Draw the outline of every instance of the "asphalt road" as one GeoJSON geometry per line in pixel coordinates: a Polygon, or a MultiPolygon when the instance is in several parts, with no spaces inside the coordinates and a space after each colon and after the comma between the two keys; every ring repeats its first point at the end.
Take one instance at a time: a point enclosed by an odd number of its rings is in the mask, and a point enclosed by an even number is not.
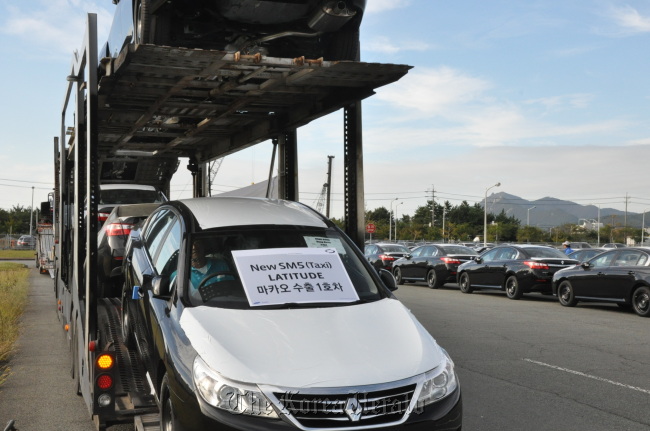
{"type": "MultiPolygon", "coordinates": [[[[503,293],[489,292],[462,294],[453,284],[433,291],[422,284],[405,284],[395,292],[454,359],[463,392],[464,414],[463,431],[567,431],[647,431],[650,427],[650,321],[611,305],[581,304],[572,309],[563,308],[554,298],[531,294],[518,301],[508,300],[503,293]]],[[[75,394],[69,371],[69,359],[62,328],[56,317],[51,278],[33,269],[31,276],[30,301],[16,355],[12,362],[12,375],[0,390],[0,430],[13,418],[19,431],[93,431],[94,427],[83,400],[75,394]]],[[[110,431],[127,430],[132,427],[111,427],[110,431]]]]}
{"type": "Polygon", "coordinates": [[[463,431],[491,431],[514,430],[539,431],[614,431],[618,430],[637,431],[650,430],[650,319],[640,317],[630,311],[621,310],[615,305],[580,304],[574,308],[563,308],[554,297],[531,294],[518,301],[508,299],[504,293],[490,292],[463,294],[453,284],[434,291],[423,284],[401,285],[395,293],[411,310],[454,360],[463,391],[464,413],[463,431]]]}

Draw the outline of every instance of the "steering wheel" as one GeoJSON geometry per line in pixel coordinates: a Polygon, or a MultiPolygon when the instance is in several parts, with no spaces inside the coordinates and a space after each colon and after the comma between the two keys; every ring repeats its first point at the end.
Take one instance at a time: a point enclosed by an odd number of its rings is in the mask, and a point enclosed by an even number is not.
{"type": "MultiPolygon", "coordinates": [[[[207,282],[212,279],[221,276],[225,276],[229,275],[233,277],[234,280],[236,278],[236,274],[234,272],[230,271],[219,271],[208,275],[200,282],[197,288],[198,289],[208,284],[207,282]]],[[[219,280],[216,282],[227,281],[225,280],[219,280]]]]}
{"type": "Polygon", "coordinates": [[[236,276],[235,272],[229,271],[219,271],[208,275],[200,282],[197,289],[204,303],[215,297],[227,295],[227,292],[221,292],[215,287],[209,287],[208,284],[215,284],[224,281],[230,281],[235,280],[236,276]],[[231,276],[233,279],[223,280],[218,280],[214,283],[210,283],[208,282],[220,276],[231,276]]]}

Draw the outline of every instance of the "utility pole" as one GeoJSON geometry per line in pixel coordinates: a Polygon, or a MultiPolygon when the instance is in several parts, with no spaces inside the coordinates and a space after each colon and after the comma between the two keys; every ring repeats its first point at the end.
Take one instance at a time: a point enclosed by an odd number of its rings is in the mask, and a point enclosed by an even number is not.
{"type": "Polygon", "coordinates": [[[432,191],[431,189],[432,197],[432,219],[431,226],[433,229],[435,222],[435,190],[433,184],[432,186],[432,191]]]}
{"type": "Polygon", "coordinates": [[[332,160],[335,156],[332,155],[328,155],[328,162],[327,183],[327,187],[326,210],[326,216],[329,220],[330,214],[330,210],[331,188],[331,178],[332,164],[332,160]]]}

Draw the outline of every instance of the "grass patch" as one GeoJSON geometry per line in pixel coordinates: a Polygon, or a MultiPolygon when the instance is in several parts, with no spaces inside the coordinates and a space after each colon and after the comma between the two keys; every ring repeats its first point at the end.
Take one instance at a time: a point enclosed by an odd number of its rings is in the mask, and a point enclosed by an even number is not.
{"type": "Polygon", "coordinates": [[[28,249],[24,250],[10,249],[5,250],[0,250],[0,259],[35,259],[35,250],[30,250],[28,249]]]}
{"type": "Polygon", "coordinates": [[[0,262],[0,386],[3,384],[10,372],[8,365],[9,356],[13,351],[15,343],[19,335],[19,320],[23,313],[27,300],[29,283],[28,285],[29,268],[23,264],[7,262],[0,262]]]}

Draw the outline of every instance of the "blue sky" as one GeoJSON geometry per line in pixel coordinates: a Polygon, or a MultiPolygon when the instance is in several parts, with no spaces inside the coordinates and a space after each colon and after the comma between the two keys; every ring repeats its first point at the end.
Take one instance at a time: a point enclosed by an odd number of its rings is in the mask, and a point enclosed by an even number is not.
{"type": "MultiPolygon", "coordinates": [[[[500,181],[489,193],[501,191],[533,201],[547,196],[624,210],[627,195],[628,211],[642,212],[650,208],[647,174],[650,157],[650,56],[646,55],[650,39],[650,5],[647,1],[581,0],[506,1],[370,0],[362,25],[362,61],[412,65],[413,69],[398,82],[382,88],[363,103],[366,208],[388,207],[398,197],[397,214],[411,213],[429,199],[434,188],[437,202],[480,202],[487,188],[500,181]]],[[[45,199],[53,184],[53,137],[59,133],[60,113],[73,51],[81,46],[87,12],[98,13],[100,42],[106,39],[114,8],[111,0],[0,0],[1,94],[0,208],[8,209],[17,204],[30,207],[34,190],[34,205],[45,199]]],[[[299,129],[300,200],[314,206],[327,174],[327,155],[333,155],[332,216],[343,216],[342,113],[335,113],[299,129]]],[[[215,192],[228,191],[267,179],[272,144],[266,143],[225,158],[215,180],[215,192]]],[[[172,185],[171,198],[190,197],[191,183],[183,162],[172,185]]]]}

